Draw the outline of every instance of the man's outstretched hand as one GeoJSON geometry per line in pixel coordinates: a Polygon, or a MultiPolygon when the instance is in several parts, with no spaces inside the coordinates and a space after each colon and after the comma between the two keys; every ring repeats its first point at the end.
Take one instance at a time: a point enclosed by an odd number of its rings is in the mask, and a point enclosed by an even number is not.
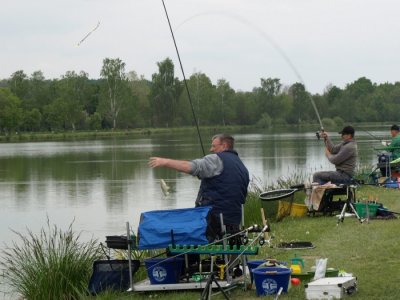
{"type": "Polygon", "coordinates": [[[148,164],[149,166],[153,168],[158,167],[162,167],[166,165],[166,161],[167,159],[159,157],[150,157],[148,164]]]}

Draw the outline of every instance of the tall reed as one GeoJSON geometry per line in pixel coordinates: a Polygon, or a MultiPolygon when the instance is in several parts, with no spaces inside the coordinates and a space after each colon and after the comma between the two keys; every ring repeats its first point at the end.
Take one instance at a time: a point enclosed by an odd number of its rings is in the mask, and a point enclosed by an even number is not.
{"type": "Polygon", "coordinates": [[[79,242],[80,235],[73,232],[72,227],[73,221],[69,226],[67,230],[63,231],[55,225],[51,225],[47,219],[47,226],[41,229],[39,234],[34,233],[28,229],[26,234],[24,234],[14,231],[20,239],[18,243],[13,241],[12,246],[8,246],[2,251],[0,262],[4,283],[8,285],[14,293],[18,294],[25,299],[33,300],[40,299],[53,299],[68,300],[77,299],[86,293],[93,263],[100,256],[98,250],[97,241],[93,239],[87,242],[79,242]]]}

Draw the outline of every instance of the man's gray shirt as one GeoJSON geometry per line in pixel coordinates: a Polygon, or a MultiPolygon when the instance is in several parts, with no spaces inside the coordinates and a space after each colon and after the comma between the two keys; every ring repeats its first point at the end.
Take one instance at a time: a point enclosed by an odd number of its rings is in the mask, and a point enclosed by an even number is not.
{"type": "Polygon", "coordinates": [[[213,154],[206,155],[205,157],[198,159],[197,159],[190,161],[191,166],[191,170],[190,174],[194,176],[196,176],[200,179],[206,178],[210,178],[221,174],[223,170],[223,163],[221,159],[218,155],[213,153],[213,154]]]}
{"type": "Polygon", "coordinates": [[[352,140],[344,142],[334,145],[328,137],[326,144],[328,149],[332,154],[328,156],[328,160],[335,165],[336,169],[342,171],[353,177],[356,166],[357,160],[357,146],[356,141],[352,140]]]}

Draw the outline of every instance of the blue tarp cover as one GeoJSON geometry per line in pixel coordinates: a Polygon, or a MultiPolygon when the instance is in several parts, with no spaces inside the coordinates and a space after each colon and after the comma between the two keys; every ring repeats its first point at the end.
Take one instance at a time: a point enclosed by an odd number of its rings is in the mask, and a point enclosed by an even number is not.
{"type": "Polygon", "coordinates": [[[169,244],[172,244],[171,235],[171,230],[173,230],[174,243],[177,245],[204,245],[209,243],[206,237],[207,221],[207,217],[211,207],[205,206],[206,207],[188,208],[184,209],[164,210],[151,211],[142,213],[138,230],[139,238],[139,250],[152,249],[156,249],[167,248],[169,244]]]}

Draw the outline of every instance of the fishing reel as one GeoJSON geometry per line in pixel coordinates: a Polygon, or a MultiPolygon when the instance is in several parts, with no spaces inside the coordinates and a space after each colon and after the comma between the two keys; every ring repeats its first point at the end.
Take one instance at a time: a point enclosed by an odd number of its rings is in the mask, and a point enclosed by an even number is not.
{"type": "Polygon", "coordinates": [[[320,130],[319,132],[318,130],[315,134],[318,140],[320,140],[321,136],[320,130]]]}
{"type": "Polygon", "coordinates": [[[322,128],[315,133],[315,134],[318,140],[320,140],[322,136],[322,134],[324,131],[324,129],[322,128]]]}
{"type": "Polygon", "coordinates": [[[266,243],[270,243],[271,238],[266,240],[265,236],[260,233],[266,232],[270,232],[270,227],[265,226],[264,228],[256,224],[254,224],[241,236],[242,242],[243,245],[247,245],[250,241],[253,245],[254,242],[258,241],[259,246],[263,246],[266,243]],[[250,232],[252,234],[252,238],[248,237],[250,232]]]}

